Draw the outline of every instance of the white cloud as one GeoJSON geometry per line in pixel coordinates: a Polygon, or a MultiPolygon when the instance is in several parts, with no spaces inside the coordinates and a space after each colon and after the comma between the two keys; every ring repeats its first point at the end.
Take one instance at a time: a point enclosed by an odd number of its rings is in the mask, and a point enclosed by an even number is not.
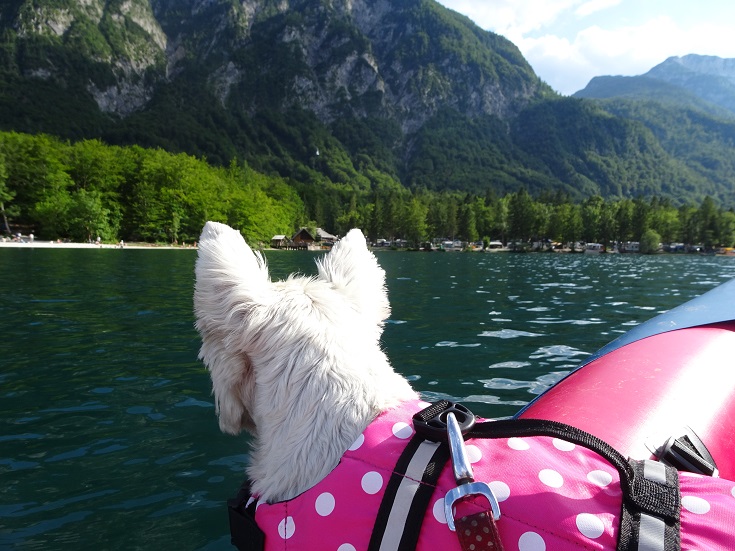
{"type": "Polygon", "coordinates": [[[693,54],[735,57],[735,4],[728,0],[704,0],[696,4],[671,2],[666,0],[649,0],[645,4],[635,0],[440,0],[444,5],[468,16],[480,26],[504,36],[516,44],[539,76],[556,90],[564,94],[570,94],[584,87],[596,75],[641,75],[671,56],[693,54]]]}
{"type": "Polygon", "coordinates": [[[523,39],[516,43],[539,76],[559,92],[569,94],[581,89],[595,76],[608,75],[640,75],[672,56],[680,56],[692,53],[725,57],[735,57],[735,44],[730,38],[735,33],[735,29],[725,26],[704,25],[688,29],[682,29],[669,17],[663,16],[645,22],[638,26],[604,29],[595,25],[579,31],[572,42],[552,34],[535,39],[523,39]]]}
{"type": "Polygon", "coordinates": [[[554,21],[562,14],[581,2],[578,0],[489,0],[485,1],[469,0],[441,0],[442,4],[451,9],[468,16],[479,26],[510,38],[510,35],[523,35],[541,29],[554,21]]]}
{"type": "Polygon", "coordinates": [[[621,3],[621,0],[591,0],[581,5],[575,10],[575,14],[581,17],[585,17],[618,5],[621,3]]]}
{"type": "Polygon", "coordinates": [[[626,27],[613,30],[602,29],[598,26],[592,26],[579,31],[572,42],[554,35],[546,35],[537,39],[523,39],[521,44],[517,44],[538,75],[556,90],[565,94],[570,94],[584,87],[594,76],[607,75],[635,75],[644,73],[671,55],[672,43],[680,33],[672,21],[666,18],[662,18],[639,27],[626,27]]]}

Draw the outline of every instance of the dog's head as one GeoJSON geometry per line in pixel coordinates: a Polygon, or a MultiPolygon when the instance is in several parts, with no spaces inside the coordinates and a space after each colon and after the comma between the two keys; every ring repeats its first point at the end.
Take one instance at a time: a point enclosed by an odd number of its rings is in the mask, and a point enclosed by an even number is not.
{"type": "Polygon", "coordinates": [[[204,341],[199,355],[210,370],[221,430],[234,434],[245,428],[255,433],[272,416],[285,415],[296,406],[309,416],[317,401],[348,400],[351,393],[366,393],[363,384],[379,385],[390,368],[379,344],[383,323],[390,313],[383,271],[370,251],[360,230],[353,229],[317,262],[318,276],[291,276],[283,281],[272,282],[263,256],[249,248],[239,232],[223,224],[208,222],[200,236],[194,301],[197,327],[204,341]]]}

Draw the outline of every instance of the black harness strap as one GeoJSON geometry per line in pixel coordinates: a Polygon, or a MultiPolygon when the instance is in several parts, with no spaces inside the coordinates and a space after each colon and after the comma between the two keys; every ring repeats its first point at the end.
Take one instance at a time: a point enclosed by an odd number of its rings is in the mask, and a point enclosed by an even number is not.
{"type": "Polygon", "coordinates": [[[250,489],[250,481],[246,480],[242,485],[236,497],[232,498],[228,500],[228,510],[231,539],[231,543],[240,551],[263,551],[265,544],[265,535],[255,522],[255,513],[256,503],[254,499],[248,506],[251,494],[250,489]]]}
{"type": "Polygon", "coordinates": [[[465,437],[472,438],[499,438],[544,436],[561,439],[589,449],[606,459],[618,472],[624,496],[630,494],[634,475],[633,468],[626,458],[610,445],[591,434],[569,425],[554,421],[530,419],[510,419],[486,422],[476,424],[465,437]]]}

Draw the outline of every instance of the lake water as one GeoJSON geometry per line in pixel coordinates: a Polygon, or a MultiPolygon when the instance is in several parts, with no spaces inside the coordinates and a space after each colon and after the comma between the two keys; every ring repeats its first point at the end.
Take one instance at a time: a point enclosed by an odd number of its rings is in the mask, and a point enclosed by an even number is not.
{"type": "MultiPolygon", "coordinates": [[[[206,371],[197,358],[199,343],[193,324],[192,302],[194,251],[158,250],[0,250],[0,261],[5,277],[0,300],[0,549],[135,549],[230,550],[225,502],[240,484],[247,459],[247,438],[219,434],[206,371]]],[[[384,334],[384,346],[393,363],[428,399],[447,397],[459,400],[484,417],[508,417],[603,345],[635,325],[735,277],[735,259],[718,257],[606,255],[411,253],[381,251],[375,254],[386,271],[393,312],[384,334]]],[[[314,252],[267,252],[273,276],[281,278],[296,270],[313,274],[314,252]]]]}

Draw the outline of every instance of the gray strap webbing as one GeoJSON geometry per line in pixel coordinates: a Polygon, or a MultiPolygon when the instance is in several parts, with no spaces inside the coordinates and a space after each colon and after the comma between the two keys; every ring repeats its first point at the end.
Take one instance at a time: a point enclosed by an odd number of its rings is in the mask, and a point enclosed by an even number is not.
{"type": "Polygon", "coordinates": [[[404,551],[415,550],[420,532],[422,522],[443,467],[449,461],[449,450],[447,445],[426,440],[415,434],[401,455],[389,480],[381,503],[368,547],[368,551],[404,551]]]}
{"type": "Polygon", "coordinates": [[[629,522],[630,537],[627,546],[618,548],[628,551],[681,551],[680,534],[680,514],[681,498],[679,488],[678,471],[657,461],[645,460],[643,461],[631,461],[634,471],[633,493],[631,501],[634,507],[628,506],[622,517],[629,522]]]}
{"type": "Polygon", "coordinates": [[[423,441],[412,458],[398,487],[388,519],[384,535],[380,547],[380,551],[393,551],[398,549],[404,532],[412,503],[421,483],[426,469],[439,445],[438,443],[423,441]]]}

